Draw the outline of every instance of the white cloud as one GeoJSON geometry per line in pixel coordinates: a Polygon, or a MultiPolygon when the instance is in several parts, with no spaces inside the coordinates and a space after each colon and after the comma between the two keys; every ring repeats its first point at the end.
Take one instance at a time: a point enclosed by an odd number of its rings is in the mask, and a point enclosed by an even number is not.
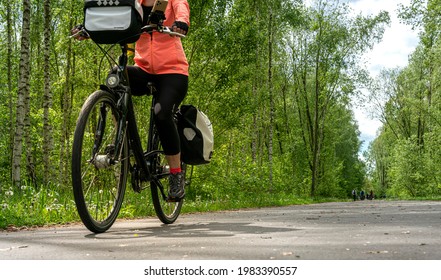
{"type": "MultiPolygon", "coordinates": [[[[382,68],[388,68],[403,67],[407,65],[408,57],[415,49],[418,43],[418,35],[416,31],[411,30],[411,27],[401,23],[397,17],[399,4],[406,6],[410,5],[411,0],[349,0],[345,1],[341,1],[348,3],[353,10],[355,14],[361,13],[364,15],[376,15],[380,13],[380,11],[388,11],[391,18],[391,25],[386,28],[382,41],[374,46],[374,48],[366,53],[365,57],[368,61],[368,66],[370,71],[373,76],[376,76],[382,68]]],[[[311,6],[314,0],[305,0],[304,2],[306,6],[311,6]]]]}
{"type": "MultiPolygon", "coordinates": [[[[409,27],[399,22],[398,15],[398,3],[408,7],[410,0],[347,0],[347,1],[356,14],[362,13],[364,15],[376,15],[381,11],[388,11],[391,18],[391,25],[387,27],[383,36],[383,40],[379,43],[375,45],[373,49],[367,52],[363,58],[366,62],[366,65],[372,77],[377,76],[382,69],[387,68],[405,67],[408,63],[408,57],[415,49],[418,43],[418,34],[409,27]]],[[[360,132],[360,139],[364,142],[362,150],[366,149],[371,141],[375,139],[378,130],[382,125],[380,121],[370,117],[366,111],[363,111],[359,108],[354,108],[354,116],[358,123],[360,132]]],[[[314,0],[304,0],[305,5],[310,6],[314,0]]]]}
{"type": "MultiPolygon", "coordinates": [[[[365,15],[377,14],[382,10],[388,11],[391,18],[391,25],[387,27],[383,36],[383,40],[375,46],[371,51],[367,52],[364,58],[367,62],[368,69],[373,77],[377,76],[381,69],[388,68],[405,67],[408,63],[408,57],[415,49],[418,43],[418,36],[416,31],[412,31],[410,27],[400,23],[397,14],[398,4],[409,5],[410,0],[359,0],[355,1],[349,1],[349,3],[356,13],[361,13],[365,15]]],[[[371,141],[375,139],[378,130],[382,125],[380,121],[372,118],[366,112],[356,108],[354,111],[354,115],[358,123],[361,134],[360,138],[364,142],[362,150],[366,149],[371,141]]]]}
{"type": "Polygon", "coordinates": [[[377,14],[382,10],[388,11],[391,17],[391,25],[385,31],[382,42],[374,46],[373,50],[368,52],[365,57],[368,61],[368,66],[370,71],[373,76],[376,76],[382,68],[388,68],[403,67],[407,65],[409,54],[413,52],[418,43],[418,36],[416,32],[411,30],[410,26],[405,25],[399,22],[397,15],[398,4],[409,5],[410,0],[389,0],[385,1],[375,0],[359,0],[357,1],[351,1],[350,4],[356,13],[361,13],[366,15],[373,14],[377,14]]]}
{"type": "Polygon", "coordinates": [[[370,142],[371,142],[376,138],[378,131],[378,130],[381,126],[382,125],[380,121],[367,116],[366,112],[358,108],[356,108],[352,111],[354,111],[354,116],[357,121],[359,127],[360,133],[360,140],[363,142],[361,151],[365,151],[368,147],[370,142]]]}

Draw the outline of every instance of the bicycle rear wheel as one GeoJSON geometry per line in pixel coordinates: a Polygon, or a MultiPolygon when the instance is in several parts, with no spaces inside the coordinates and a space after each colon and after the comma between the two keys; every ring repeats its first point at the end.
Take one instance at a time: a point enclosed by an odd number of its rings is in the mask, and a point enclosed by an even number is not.
{"type": "Polygon", "coordinates": [[[127,138],[124,137],[123,144],[115,159],[115,141],[121,115],[117,109],[117,101],[114,95],[106,91],[99,90],[93,93],[86,101],[81,110],[76,126],[74,137],[72,153],[72,178],[74,198],[79,215],[85,226],[92,232],[101,233],[109,229],[115,221],[121,208],[126,186],[129,162],[127,138]]]}
{"type": "MultiPolygon", "coordinates": [[[[183,199],[176,202],[167,201],[169,187],[168,178],[170,174],[168,164],[162,151],[162,147],[160,142],[158,133],[155,131],[152,138],[152,149],[154,153],[151,159],[152,169],[155,174],[153,179],[151,182],[151,187],[152,199],[157,217],[165,224],[171,224],[175,222],[179,215],[184,201],[183,199]]],[[[184,181],[185,179],[186,166],[182,165],[182,169],[184,176],[184,181]]]]}

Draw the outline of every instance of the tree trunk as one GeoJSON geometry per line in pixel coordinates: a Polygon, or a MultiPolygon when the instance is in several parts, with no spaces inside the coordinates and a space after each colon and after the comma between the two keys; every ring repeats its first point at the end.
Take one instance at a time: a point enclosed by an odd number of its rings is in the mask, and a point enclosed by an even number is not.
{"type": "Polygon", "coordinates": [[[270,12],[269,18],[268,43],[268,85],[270,104],[270,113],[269,136],[269,145],[268,149],[269,163],[269,190],[273,192],[273,145],[274,123],[274,113],[275,109],[273,93],[273,73],[272,64],[273,42],[273,15],[271,10],[270,12]]]}
{"type": "Polygon", "coordinates": [[[69,97],[70,93],[70,85],[71,63],[72,56],[71,51],[71,45],[69,42],[68,47],[67,55],[66,76],[66,80],[63,92],[62,103],[61,107],[63,111],[62,127],[60,128],[61,132],[60,147],[59,176],[60,181],[64,182],[67,174],[67,170],[65,161],[64,157],[68,152],[67,141],[68,143],[68,135],[67,126],[69,121],[68,118],[69,117],[68,112],[70,105],[69,97]]]}
{"type": "MultiPolygon", "coordinates": [[[[252,81],[252,93],[254,105],[254,108],[252,116],[253,120],[253,130],[251,142],[251,155],[253,163],[258,163],[258,155],[259,145],[260,131],[258,123],[259,115],[258,117],[259,109],[259,90],[261,82],[261,77],[260,73],[261,68],[260,61],[260,44],[256,42],[255,51],[255,68],[254,75],[252,81]]],[[[260,22],[260,4],[258,0],[254,6],[254,11],[256,22],[260,22]]]]}
{"type": "Polygon", "coordinates": [[[14,133],[14,129],[13,102],[13,98],[12,91],[13,93],[12,80],[12,64],[13,44],[12,40],[13,34],[12,12],[11,3],[10,1],[6,1],[7,38],[7,84],[9,96],[9,118],[8,129],[9,137],[8,152],[9,162],[12,162],[13,150],[14,133]]]}
{"type": "Polygon", "coordinates": [[[314,107],[314,121],[312,135],[312,166],[311,173],[312,171],[311,188],[311,196],[315,196],[315,193],[318,182],[319,158],[319,101],[320,97],[319,82],[319,60],[320,56],[319,51],[317,51],[316,64],[315,86],[314,107]]]}
{"type": "Polygon", "coordinates": [[[27,179],[30,180],[31,184],[35,186],[37,184],[36,180],[36,176],[35,163],[33,155],[33,144],[31,138],[31,125],[30,102],[30,95],[28,90],[25,97],[24,106],[25,110],[24,127],[24,139],[26,150],[25,152],[26,156],[26,163],[27,179]]]}
{"type": "Polygon", "coordinates": [[[75,68],[75,56],[72,50],[72,41],[70,40],[67,45],[66,66],[65,83],[62,97],[61,102],[61,108],[63,112],[63,118],[60,130],[61,131],[60,148],[60,157],[59,168],[60,182],[67,184],[69,183],[69,162],[71,161],[65,160],[70,158],[71,154],[70,145],[70,120],[72,112],[72,103],[73,87],[71,77],[75,76],[74,70],[75,68]]]}
{"type": "Polygon", "coordinates": [[[317,40],[318,46],[316,51],[315,64],[315,75],[314,102],[314,115],[312,133],[312,166],[311,173],[312,171],[311,186],[311,196],[315,196],[317,187],[319,183],[320,162],[321,138],[322,140],[321,117],[320,112],[322,108],[324,108],[321,95],[320,67],[321,59],[321,47],[323,27],[322,25],[322,21],[320,18],[319,22],[318,31],[316,42],[317,40]]]}
{"type": "Polygon", "coordinates": [[[44,178],[44,183],[48,183],[51,179],[50,156],[53,149],[52,128],[49,116],[49,111],[52,106],[52,94],[50,84],[50,56],[51,34],[51,13],[50,9],[51,5],[51,0],[45,0],[44,5],[44,20],[45,18],[44,27],[44,83],[43,112],[43,150],[44,178]]]}
{"type": "Polygon", "coordinates": [[[14,138],[14,142],[12,162],[12,181],[15,186],[20,186],[21,182],[21,161],[23,145],[24,129],[24,123],[26,112],[25,99],[29,96],[30,64],[30,28],[31,4],[29,0],[23,0],[23,13],[22,18],[23,18],[21,38],[21,46],[19,70],[18,97],[16,107],[16,124],[14,138]]]}

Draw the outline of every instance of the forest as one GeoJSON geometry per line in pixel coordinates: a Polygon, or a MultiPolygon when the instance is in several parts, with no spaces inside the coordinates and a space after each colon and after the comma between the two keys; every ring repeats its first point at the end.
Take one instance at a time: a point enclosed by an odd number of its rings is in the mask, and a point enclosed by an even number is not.
{"type": "MultiPolygon", "coordinates": [[[[190,33],[182,40],[190,66],[189,93],[183,103],[195,105],[209,116],[215,132],[215,151],[211,164],[191,167],[191,182],[188,188],[188,205],[229,204],[233,206],[259,206],[269,197],[280,202],[315,198],[349,199],[353,190],[373,190],[377,197],[434,198],[441,196],[441,140],[437,137],[441,130],[441,86],[437,78],[441,73],[441,44],[439,37],[441,22],[441,0],[412,0],[410,6],[397,6],[400,20],[419,31],[419,43],[405,68],[383,69],[379,76],[372,78],[362,62],[362,56],[381,41],[385,30],[390,25],[390,15],[385,11],[372,15],[354,14],[346,0],[315,0],[307,5],[300,0],[188,0],[191,10],[190,33]],[[353,113],[354,107],[372,104],[363,108],[383,123],[376,138],[362,156],[359,127],[353,113]]],[[[69,38],[71,28],[83,21],[83,0],[0,0],[0,124],[2,128],[0,136],[0,227],[21,221],[30,213],[51,218],[76,219],[71,190],[70,160],[75,123],[84,100],[97,89],[113,65],[104,61],[102,52],[91,40],[79,42],[69,38]]],[[[122,213],[129,216],[145,215],[128,196],[122,213]]],[[[137,106],[144,107],[147,97],[138,97],[137,106]]]]}

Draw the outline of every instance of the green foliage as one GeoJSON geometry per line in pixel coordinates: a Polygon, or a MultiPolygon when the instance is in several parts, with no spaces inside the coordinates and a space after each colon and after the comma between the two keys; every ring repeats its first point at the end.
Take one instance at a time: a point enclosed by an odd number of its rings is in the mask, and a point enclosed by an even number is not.
{"type": "MultiPolygon", "coordinates": [[[[189,0],[191,11],[190,33],[183,42],[190,65],[190,79],[189,92],[184,103],[196,105],[210,117],[215,131],[215,152],[212,164],[193,167],[185,211],[234,208],[302,203],[314,200],[308,196],[347,198],[352,189],[362,187],[365,182],[365,166],[358,156],[360,145],[358,129],[349,106],[350,96],[358,92],[358,86],[365,81],[363,68],[359,63],[359,57],[381,39],[385,26],[389,20],[387,13],[367,17],[353,16],[347,6],[337,1],[316,1],[312,7],[305,7],[300,1],[264,0],[189,0]]],[[[52,143],[52,149],[49,154],[49,176],[44,175],[43,149],[43,67],[43,1],[32,1],[30,96],[30,126],[25,133],[33,140],[25,145],[34,160],[35,179],[23,168],[24,190],[10,188],[7,183],[0,186],[1,203],[4,207],[0,217],[0,227],[15,224],[61,222],[77,219],[70,189],[70,152],[76,118],[86,97],[98,88],[113,63],[103,59],[103,55],[91,41],[76,42],[68,37],[71,28],[82,21],[82,1],[66,2],[51,0],[50,85],[52,103],[49,109],[52,143]]],[[[14,131],[19,51],[19,41],[15,36],[20,33],[20,1],[10,1],[13,13],[12,27],[13,45],[11,74],[0,70],[0,85],[8,85],[9,79],[11,87],[0,87],[0,125],[14,131]]],[[[128,189],[120,216],[128,218],[154,215],[148,192],[136,194],[128,189]]],[[[10,182],[12,141],[10,133],[1,133],[0,138],[0,182],[10,182]]],[[[426,167],[432,172],[436,169],[438,153],[433,147],[424,158],[433,160],[426,167]]],[[[7,33],[1,32],[0,65],[7,65],[5,44],[7,33]]],[[[148,98],[140,97],[134,99],[139,112],[148,107],[148,98]]],[[[4,10],[6,6],[1,5],[0,31],[7,27],[4,10]]],[[[24,151],[22,158],[23,167],[27,164],[27,156],[24,151]]],[[[429,188],[434,192],[439,186],[432,184],[429,188]]],[[[118,55],[118,47],[110,51],[118,55]]],[[[436,144],[435,134],[430,139],[436,144]]]]}
{"type": "Polygon", "coordinates": [[[426,185],[424,174],[426,173],[423,159],[416,141],[413,136],[412,138],[399,140],[395,145],[392,156],[393,160],[391,164],[390,176],[392,177],[391,187],[388,192],[391,196],[420,196],[425,193],[422,187],[426,185]]]}
{"type": "Polygon", "coordinates": [[[440,107],[441,89],[439,85],[440,74],[438,70],[440,65],[439,52],[441,44],[439,36],[440,24],[439,1],[426,1],[412,0],[410,6],[406,7],[402,6],[400,16],[404,21],[421,30],[420,37],[420,43],[410,58],[408,66],[402,69],[396,69],[383,72],[377,80],[377,86],[373,88],[372,93],[373,99],[379,101],[381,110],[377,111],[383,122],[383,127],[380,134],[370,149],[371,163],[374,173],[373,181],[381,192],[396,197],[432,197],[441,195],[439,166],[441,162],[441,154],[439,153],[441,121],[440,107]]]}

